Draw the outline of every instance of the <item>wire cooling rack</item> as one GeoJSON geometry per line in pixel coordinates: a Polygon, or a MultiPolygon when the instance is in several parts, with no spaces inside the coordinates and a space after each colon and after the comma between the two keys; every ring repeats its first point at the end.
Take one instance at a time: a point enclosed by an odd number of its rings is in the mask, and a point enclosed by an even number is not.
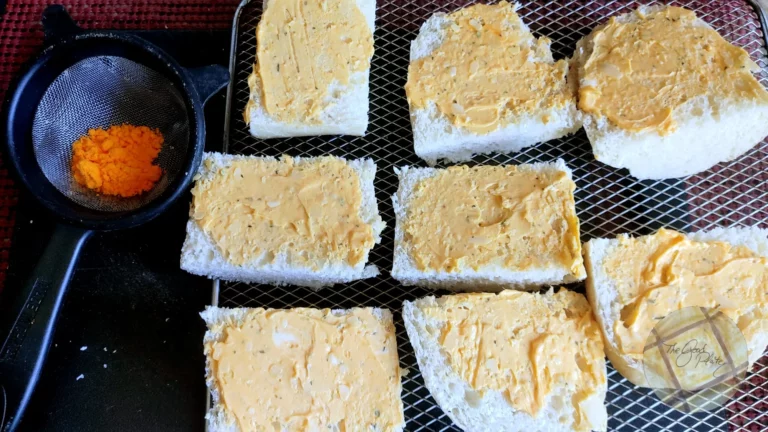
{"type": "MultiPolygon", "coordinates": [[[[403,380],[403,399],[408,431],[449,431],[458,430],[433,400],[423,381],[399,314],[403,300],[411,300],[434,293],[426,289],[401,286],[388,275],[392,264],[394,216],[390,197],[397,191],[397,179],[392,167],[425,164],[414,155],[405,90],[410,43],[422,23],[434,12],[449,12],[472,3],[460,0],[378,0],[374,53],[370,77],[370,123],[366,137],[342,136],[259,140],[250,136],[241,114],[249,95],[246,81],[256,53],[255,29],[261,13],[261,0],[244,0],[236,13],[233,30],[231,67],[232,81],[229,88],[224,142],[230,153],[241,154],[311,156],[331,154],[347,158],[373,157],[378,166],[375,187],[380,212],[387,223],[381,242],[370,254],[370,261],[382,270],[381,276],[315,292],[301,287],[280,287],[228,282],[214,283],[214,301],[224,307],[288,307],[348,308],[358,306],[378,306],[394,311],[401,366],[410,372],[403,380]]],[[[618,170],[595,161],[583,130],[571,137],[550,141],[511,155],[477,156],[472,164],[517,164],[552,160],[561,156],[573,170],[577,186],[576,203],[584,241],[594,237],[612,237],[619,233],[648,234],[663,226],[687,231],[739,224],[768,226],[768,143],[763,142],[734,162],[722,164],[702,174],[683,179],[656,181],[639,181],[618,170]]],[[[609,386],[606,400],[609,416],[609,430],[633,431],[692,430],[738,430],[757,431],[768,430],[768,355],[758,361],[739,392],[719,412],[686,414],[664,406],[650,390],[635,388],[609,366],[609,386]]],[[[635,10],[637,2],[569,0],[525,3],[518,12],[535,34],[550,37],[555,58],[571,57],[576,41],[610,16],[635,10]]],[[[674,1],[670,4],[692,9],[730,41],[745,48],[762,69],[758,79],[768,85],[768,63],[762,15],[757,6],[743,0],[705,1],[674,1]]]]}

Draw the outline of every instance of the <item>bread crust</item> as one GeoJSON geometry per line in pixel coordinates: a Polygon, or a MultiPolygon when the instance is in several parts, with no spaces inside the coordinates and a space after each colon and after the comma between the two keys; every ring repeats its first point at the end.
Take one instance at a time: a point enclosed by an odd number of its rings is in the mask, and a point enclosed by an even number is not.
{"type": "Polygon", "coordinates": [[[619,352],[614,340],[610,340],[607,335],[605,329],[607,325],[603,318],[604,315],[600,309],[600,304],[596,290],[593,265],[591,257],[591,243],[587,242],[583,246],[584,262],[588,276],[586,280],[586,290],[587,298],[591,306],[595,318],[600,326],[602,335],[604,348],[607,358],[613,366],[619,373],[636,386],[647,387],[647,382],[641,363],[626,355],[619,352]]]}

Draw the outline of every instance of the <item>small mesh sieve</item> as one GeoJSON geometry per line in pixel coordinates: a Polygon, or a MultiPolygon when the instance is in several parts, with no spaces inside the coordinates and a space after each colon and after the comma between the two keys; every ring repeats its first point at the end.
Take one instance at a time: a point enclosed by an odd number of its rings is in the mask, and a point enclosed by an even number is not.
{"type": "Polygon", "coordinates": [[[0,395],[0,414],[6,410],[5,420],[0,417],[0,431],[11,432],[18,428],[42,371],[68,284],[83,245],[93,230],[106,231],[138,226],[162,214],[185,193],[201,162],[206,141],[204,104],[230,81],[226,67],[215,65],[186,68],[158,47],[141,38],[122,32],[82,31],[60,5],[47,7],[42,19],[46,48],[26,66],[20,77],[10,89],[0,116],[6,147],[4,158],[15,170],[19,180],[39,202],[56,216],[59,222],[29,279],[10,298],[0,300],[0,395]],[[153,189],[137,197],[128,199],[101,196],[78,185],[71,172],[72,144],[92,128],[105,128],[126,123],[160,130],[165,139],[157,160],[164,173],[153,189]]]}
{"type": "Polygon", "coordinates": [[[75,202],[93,210],[112,212],[136,210],[159,196],[184,167],[189,141],[189,127],[187,107],[181,94],[166,77],[148,67],[124,58],[115,56],[98,56],[85,59],[66,69],[50,86],[44,94],[35,114],[32,126],[32,140],[36,160],[45,176],[60,192],[75,202]],[[104,128],[122,123],[159,129],[165,140],[156,162],[163,169],[163,175],[151,191],[129,198],[101,195],[77,183],[71,173],[72,144],[92,128],[104,128]]]}

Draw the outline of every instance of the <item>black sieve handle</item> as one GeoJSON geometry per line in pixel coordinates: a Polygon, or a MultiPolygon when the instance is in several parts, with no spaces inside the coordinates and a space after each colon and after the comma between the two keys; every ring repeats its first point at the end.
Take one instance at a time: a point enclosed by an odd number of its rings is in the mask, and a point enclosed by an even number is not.
{"type": "Polygon", "coordinates": [[[44,11],[42,17],[42,23],[44,34],[44,41],[45,45],[51,45],[64,39],[75,35],[83,31],[72,19],[63,5],[50,5],[44,11]]]}
{"type": "Polygon", "coordinates": [[[4,308],[0,314],[0,370],[0,432],[10,432],[17,428],[39,378],[51,343],[58,313],[62,305],[67,286],[75,266],[80,251],[91,231],[60,224],[56,228],[45,250],[27,282],[13,299],[5,299],[0,305],[8,304],[9,308],[4,308]]]}

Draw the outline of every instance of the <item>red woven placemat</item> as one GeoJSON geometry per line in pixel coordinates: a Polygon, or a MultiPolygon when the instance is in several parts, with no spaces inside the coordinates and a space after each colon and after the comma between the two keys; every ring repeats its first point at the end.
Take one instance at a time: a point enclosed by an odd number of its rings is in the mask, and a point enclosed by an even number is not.
{"type": "MultiPolygon", "coordinates": [[[[235,9],[240,0],[224,0],[218,1],[190,0],[114,1],[110,0],[92,1],[64,1],[58,2],[65,6],[75,21],[82,27],[87,29],[156,30],[160,29],[179,30],[205,30],[230,28],[235,9]]],[[[9,0],[6,13],[0,19],[0,86],[0,98],[4,98],[9,85],[23,64],[39,51],[43,36],[40,21],[43,10],[51,1],[19,1],[9,0]]],[[[0,292],[4,286],[13,230],[18,192],[4,160],[0,154],[0,292]]]]}

